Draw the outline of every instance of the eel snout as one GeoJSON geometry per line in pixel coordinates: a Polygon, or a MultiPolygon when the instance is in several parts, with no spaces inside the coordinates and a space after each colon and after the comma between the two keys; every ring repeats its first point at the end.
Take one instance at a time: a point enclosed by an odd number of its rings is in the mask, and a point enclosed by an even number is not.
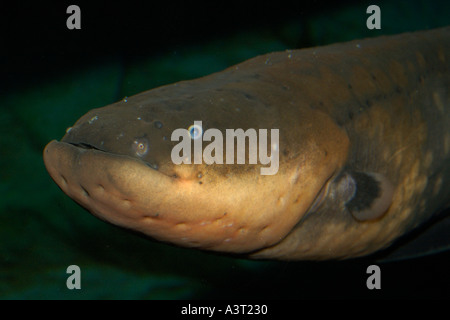
{"type": "Polygon", "coordinates": [[[321,187],[319,182],[310,184],[301,195],[291,192],[293,184],[308,183],[307,173],[297,169],[290,173],[280,173],[274,176],[260,176],[256,179],[251,175],[234,179],[232,175],[225,180],[209,179],[206,172],[202,185],[198,181],[169,176],[150,167],[140,160],[126,156],[113,154],[94,149],[83,148],[67,143],[54,140],[47,145],[44,151],[44,159],[45,165],[52,178],[65,193],[96,216],[111,223],[143,233],[155,239],[187,247],[195,247],[208,250],[239,253],[248,253],[276,244],[287,235],[315,199],[321,187]]]}

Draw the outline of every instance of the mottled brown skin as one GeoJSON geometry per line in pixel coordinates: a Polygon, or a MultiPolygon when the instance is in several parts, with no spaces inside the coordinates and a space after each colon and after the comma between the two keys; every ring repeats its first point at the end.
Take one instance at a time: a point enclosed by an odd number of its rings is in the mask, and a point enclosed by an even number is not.
{"type": "Polygon", "coordinates": [[[81,118],[60,142],[51,141],[44,151],[44,161],[51,176],[64,192],[97,216],[112,223],[141,232],[156,239],[178,245],[216,251],[244,254],[248,257],[289,260],[347,258],[368,254],[387,246],[394,240],[426,220],[449,202],[450,114],[449,76],[450,27],[429,31],[363,40],[315,48],[273,53],[257,57],[212,75],[151,90],[99,109],[94,109],[81,118]],[[176,142],[169,141],[172,131],[178,128],[188,128],[195,120],[202,120],[204,129],[250,128],[280,129],[280,161],[278,174],[260,176],[261,165],[173,165],[169,155],[176,142]],[[372,220],[360,221],[350,213],[346,204],[349,199],[342,180],[355,171],[368,173],[384,182],[381,193],[390,204],[372,220]],[[142,157],[136,155],[136,141],[148,142],[148,153],[142,157]]]}

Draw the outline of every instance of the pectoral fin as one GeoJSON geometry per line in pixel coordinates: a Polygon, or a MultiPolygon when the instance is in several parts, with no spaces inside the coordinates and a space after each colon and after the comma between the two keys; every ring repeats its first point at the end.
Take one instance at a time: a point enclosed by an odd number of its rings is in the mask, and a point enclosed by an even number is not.
{"type": "Polygon", "coordinates": [[[392,184],[384,175],[376,173],[351,171],[353,172],[343,174],[343,175],[338,185],[338,192],[344,197],[346,206],[356,220],[360,221],[373,220],[381,217],[389,208],[392,202],[394,188],[392,184]]]}

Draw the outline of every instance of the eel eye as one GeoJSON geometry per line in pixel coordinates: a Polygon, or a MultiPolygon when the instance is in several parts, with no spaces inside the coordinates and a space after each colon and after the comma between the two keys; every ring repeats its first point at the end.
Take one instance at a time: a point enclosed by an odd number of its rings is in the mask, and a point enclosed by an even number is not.
{"type": "Polygon", "coordinates": [[[197,125],[193,124],[195,125],[191,125],[188,129],[188,131],[191,137],[191,139],[195,140],[201,138],[203,131],[201,126],[197,125]]]}
{"type": "Polygon", "coordinates": [[[148,151],[148,140],[145,138],[139,138],[135,140],[134,139],[132,147],[133,151],[137,156],[142,157],[146,155],[148,151]]]}

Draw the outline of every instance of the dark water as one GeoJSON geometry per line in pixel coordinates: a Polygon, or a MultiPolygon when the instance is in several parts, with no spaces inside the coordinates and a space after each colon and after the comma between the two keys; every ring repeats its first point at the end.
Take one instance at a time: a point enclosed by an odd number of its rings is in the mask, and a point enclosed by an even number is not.
{"type": "Polygon", "coordinates": [[[319,0],[286,5],[262,4],[258,7],[226,5],[203,7],[174,4],[141,7],[132,3],[103,6],[82,6],[82,29],[78,32],[65,29],[65,4],[35,4],[24,11],[19,6],[10,8],[7,18],[2,20],[1,84],[0,143],[0,299],[118,299],[241,298],[400,298],[405,297],[450,298],[450,254],[446,252],[396,263],[380,263],[370,258],[339,262],[254,262],[178,248],[153,242],[98,220],[76,205],[57,188],[45,171],[41,154],[47,141],[61,138],[66,129],[88,110],[108,104],[127,96],[161,85],[210,73],[265,52],[323,44],[382,34],[390,34],[449,25],[448,1],[418,1],[378,2],[382,11],[382,31],[369,32],[365,27],[365,8],[372,3],[348,1],[333,5],[319,0]],[[66,288],[67,266],[76,264],[82,270],[82,289],[71,291],[66,288]],[[367,266],[377,263],[381,268],[381,290],[367,290],[367,266]]]}

